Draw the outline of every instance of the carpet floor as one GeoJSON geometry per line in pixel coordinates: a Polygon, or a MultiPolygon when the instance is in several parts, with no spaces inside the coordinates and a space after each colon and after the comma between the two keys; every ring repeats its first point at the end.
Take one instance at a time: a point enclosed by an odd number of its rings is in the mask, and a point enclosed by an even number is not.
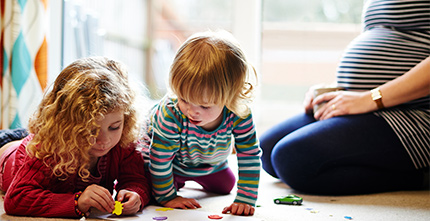
{"type": "MultiPolygon", "coordinates": [[[[252,218],[240,220],[257,220],[272,221],[323,220],[336,221],[341,220],[380,221],[403,221],[407,220],[420,221],[425,221],[430,220],[430,191],[406,191],[350,196],[319,196],[300,194],[296,192],[283,183],[262,171],[256,211],[252,218]],[[279,197],[284,196],[290,194],[297,194],[303,198],[303,204],[298,206],[288,205],[279,205],[274,203],[273,199],[279,197]]],[[[221,215],[222,209],[233,202],[235,195],[235,189],[228,195],[215,195],[202,191],[199,185],[193,182],[187,182],[184,188],[179,191],[179,195],[186,197],[191,197],[197,199],[203,207],[195,211],[221,215]]],[[[3,204],[3,200],[1,200],[0,220],[69,220],[71,219],[53,219],[30,217],[11,216],[4,213],[3,204]]],[[[168,220],[197,220],[191,218],[192,214],[189,219],[181,217],[181,219],[175,217],[175,211],[169,214],[168,220]]],[[[137,218],[133,219],[125,217],[121,218],[109,218],[108,220],[146,220],[147,218],[137,218]]],[[[233,170],[237,162],[233,154],[229,161],[233,170]]],[[[106,220],[105,218],[90,217],[86,220],[106,220]]],[[[225,216],[224,220],[239,220],[228,216],[225,216]]],[[[211,220],[207,218],[205,220],[211,220]]]]}

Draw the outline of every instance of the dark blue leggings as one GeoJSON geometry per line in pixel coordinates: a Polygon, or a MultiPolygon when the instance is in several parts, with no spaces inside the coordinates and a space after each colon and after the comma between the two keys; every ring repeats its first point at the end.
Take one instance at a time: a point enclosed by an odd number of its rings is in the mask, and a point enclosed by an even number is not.
{"type": "Polygon", "coordinates": [[[24,138],[28,135],[28,131],[26,129],[22,128],[18,128],[16,129],[10,129],[0,130],[0,147],[12,141],[19,140],[24,138]]]}
{"type": "Polygon", "coordinates": [[[405,149],[398,138],[386,122],[373,114],[353,115],[332,118],[316,122],[312,115],[300,114],[283,122],[264,133],[260,138],[260,145],[263,150],[262,161],[264,170],[273,176],[279,178],[293,189],[310,194],[331,195],[349,195],[401,190],[414,190],[423,188],[424,171],[415,169],[405,149]]]}

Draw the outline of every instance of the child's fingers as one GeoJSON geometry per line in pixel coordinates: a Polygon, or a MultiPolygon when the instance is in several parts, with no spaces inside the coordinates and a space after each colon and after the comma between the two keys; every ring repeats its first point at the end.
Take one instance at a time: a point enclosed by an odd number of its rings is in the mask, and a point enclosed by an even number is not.
{"type": "Polygon", "coordinates": [[[255,208],[252,206],[248,204],[240,203],[234,203],[229,206],[224,208],[222,212],[224,214],[228,213],[229,212],[234,215],[243,215],[247,216],[249,215],[253,215],[255,211],[255,208]]]}
{"type": "Polygon", "coordinates": [[[229,212],[233,214],[233,209],[234,211],[233,206],[237,204],[232,203],[234,204],[232,204],[229,206],[225,207],[223,211],[221,212],[224,214],[228,213],[229,212]]]}
{"type": "Polygon", "coordinates": [[[253,215],[255,210],[255,208],[253,206],[246,204],[244,208],[244,212],[243,215],[253,215]]]}
{"type": "Polygon", "coordinates": [[[109,211],[109,210],[105,208],[103,201],[96,193],[87,191],[85,195],[84,192],[78,200],[78,207],[81,212],[87,213],[90,209],[91,208],[96,208],[101,211],[109,211]]]}
{"type": "Polygon", "coordinates": [[[244,207],[242,205],[238,204],[234,204],[232,207],[232,214],[234,215],[238,215],[242,214],[244,207]]]}
{"type": "Polygon", "coordinates": [[[137,193],[130,191],[126,190],[122,190],[118,193],[118,197],[117,200],[123,203],[123,213],[126,214],[133,214],[139,211],[140,208],[142,203],[141,202],[140,197],[137,193]]]}
{"type": "Polygon", "coordinates": [[[140,199],[131,199],[124,203],[123,204],[123,208],[122,213],[125,214],[134,214],[138,212],[141,206],[140,199]]]}
{"type": "Polygon", "coordinates": [[[229,207],[225,207],[222,212],[223,214],[227,214],[231,209],[231,206],[227,206],[229,207]]]}
{"type": "Polygon", "coordinates": [[[188,200],[184,202],[185,207],[187,208],[194,209],[199,208],[201,207],[199,203],[194,199],[188,199],[188,200]]]}
{"type": "Polygon", "coordinates": [[[120,190],[117,195],[116,201],[118,201],[124,204],[125,206],[130,201],[135,201],[139,200],[140,202],[140,196],[136,193],[131,191],[125,190],[120,190]]]}
{"type": "Polygon", "coordinates": [[[104,211],[111,212],[113,211],[115,203],[109,191],[106,189],[102,187],[100,188],[98,188],[96,192],[98,194],[99,198],[97,202],[98,202],[100,206],[104,208],[104,211]]]}
{"type": "Polygon", "coordinates": [[[177,207],[183,209],[193,209],[200,208],[200,204],[197,203],[197,201],[183,201],[179,203],[177,207]]]}
{"type": "Polygon", "coordinates": [[[118,191],[118,192],[116,196],[116,201],[122,202],[124,201],[124,197],[126,193],[126,190],[122,190],[118,191]]]}
{"type": "Polygon", "coordinates": [[[86,197],[83,200],[89,204],[90,204],[90,207],[94,207],[101,211],[112,212],[114,208],[115,203],[109,191],[105,188],[101,186],[97,185],[89,185],[82,194],[81,197],[84,196],[86,197]]]}
{"type": "Polygon", "coordinates": [[[188,209],[192,209],[201,208],[201,207],[197,200],[190,198],[184,198],[180,196],[177,196],[177,197],[163,204],[164,206],[172,208],[188,209]]]}

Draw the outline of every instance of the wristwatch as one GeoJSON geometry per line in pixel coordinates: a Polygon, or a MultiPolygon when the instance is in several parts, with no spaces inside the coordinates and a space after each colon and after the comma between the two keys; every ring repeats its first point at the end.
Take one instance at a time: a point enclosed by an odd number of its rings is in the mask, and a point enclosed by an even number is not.
{"type": "Polygon", "coordinates": [[[375,101],[378,107],[378,109],[383,109],[384,107],[383,103],[382,102],[382,95],[379,89],[379,87],[376,88],[371,90],[371,92],[372,100],[375,101]]]}

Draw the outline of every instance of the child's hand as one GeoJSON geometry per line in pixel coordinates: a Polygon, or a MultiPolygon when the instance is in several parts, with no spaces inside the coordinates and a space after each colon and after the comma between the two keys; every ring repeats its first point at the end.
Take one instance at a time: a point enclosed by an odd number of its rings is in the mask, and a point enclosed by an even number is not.
{"type": "Polygon", "coordinates": [[[180,196],[177,196],[177,197],[169,201],[162,206],[173,208],[188,209],[192,209],[201,208],[200,204],[194,199],[188,198],[184,198],[180,196]]]}
{"type": "Polygon", "coordinates": [[[142,203],[141,202],[140,196],[135,192],[124,189],[119,191],[117,197],[117,201],[121,202],[123,203],[123,207],[122,214],[128,215],[137,213],[138,212],[140,208],[142,203]]]}
{"type": "Polygon", "coordinates": [[[78,209],[82,212],[88,215],[89,215],[89,211],[91,207],[94,207],[101,211],[110,213],[113,211],[115,203],[109,191],[105,188],[101,186],[94,184],[92,184],[85,189],[81,195],[78,200],[78,209]]]}
{"type": "Polygon", "coordinates": [[[224,214],[231,212],[231,214],[236,215],[252,216],[254,214],[255,208],[252,206],[248,204],[242,203],[234,203],[229,206],[224,208],[222,212],[224,214]]]}

